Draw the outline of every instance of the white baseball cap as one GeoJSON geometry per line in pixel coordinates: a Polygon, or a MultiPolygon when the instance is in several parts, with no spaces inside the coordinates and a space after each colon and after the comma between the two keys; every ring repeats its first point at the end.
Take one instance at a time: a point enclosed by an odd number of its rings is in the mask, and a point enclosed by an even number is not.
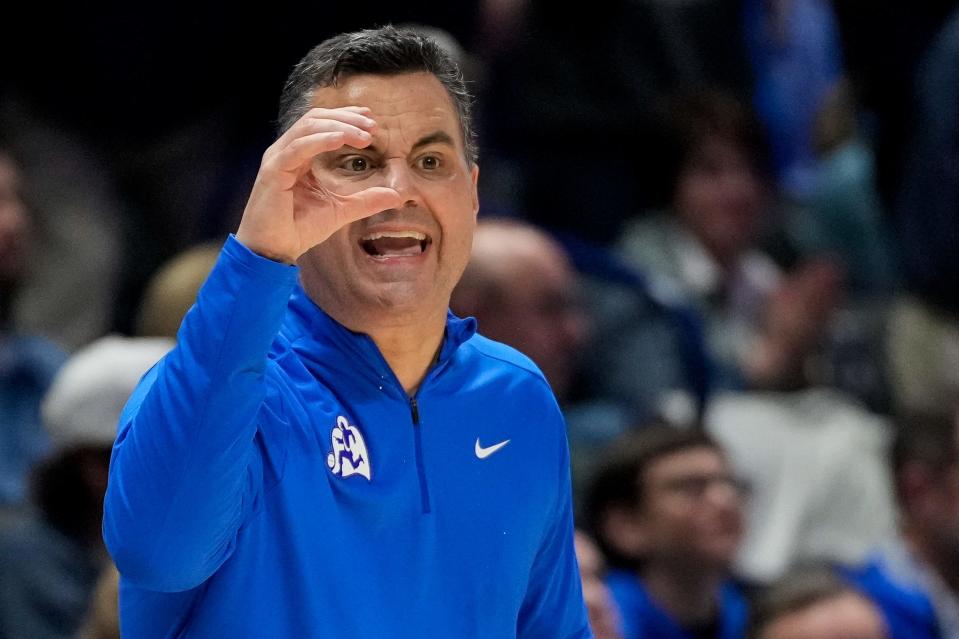
{"type": "Polygon", "coordinates": [[[77,351],[58,372],[44,398],[41,409],[44,424],[55,450],[61,450],[78,445],[98,445],[111,446],[115,439],[118,420],[123,408],[142,376],[174,346],[175,341],[168,338],[134,338],[111,335],[97,340],[77,351]]]}

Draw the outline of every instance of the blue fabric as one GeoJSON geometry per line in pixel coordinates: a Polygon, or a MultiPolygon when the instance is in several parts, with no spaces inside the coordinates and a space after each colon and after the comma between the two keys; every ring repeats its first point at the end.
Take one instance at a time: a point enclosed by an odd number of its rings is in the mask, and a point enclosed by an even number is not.
{"type": "Polygon", "coordinates": [[[816,117],[826,95],[841,77],[843,65],[838,29],[832,9],[827,0],[803,0],[790,3],[781,30],[773,26],[770,5],[766,0],[747,0],[743,5],[743,31],[755,75],[754,106],[768,129],[773,164],[781,186],[791,194],[801,196],[807,195],[813,186],[816,162],[812,144],[816,117]]]}
{"type": "Polygon", "coordinates": [[[940,635],[932,603],[924,592],[896,584],[887,576],[876,562],[872,561],[860,567],[854,568],[840,568],[839,573],[852,584],[858,588],[880,608],[890,630],[890,639],[938,639],[940,635]]]}
{"type": "Polygon", "coordinates": [[[573,548],[568,450],[561,413],[540,371],[518,352],[475,334],[475,322],[450,316],[440,356],[413,399],[408,397],[370,338],[347,330],[322,312],[297,285],[297,269],[259,258],[232,237],[179,332],[178,346],[144,378],[125,409],[113,455],[104,519],[104,537],[121,573],[120,607],[123,636],[149,637],[503,637],[567,639],[590,637],[573,548]],[[480,452],[508,440],[508,444],[481,459],[480,452]]]}
{"type": "MultiPolygon", "coordinates": [[[[654,602],[638,577],[632,572],[621,570],[613,570],[607,576],[607,584],[619,609],[622,619],[622,639],[694,639],[694,635],[682,627],[654,602]]],[[[720,595],[720,619],[716,639],[741,639],[744,635],[748,621],[748,608],[746,600],[735,585],[728,583],[722,587],[720,595]]]]}
{"type": "Polygon", "coordinates": [[[44,455],[50,446],[40,418],[40,404],[57,371],[66,359],[66,354],[53,344],[37,337],[11,335],[0,337],[0,504],[22,504],[25,500],[25,479],[32,465],[44,455]]]}

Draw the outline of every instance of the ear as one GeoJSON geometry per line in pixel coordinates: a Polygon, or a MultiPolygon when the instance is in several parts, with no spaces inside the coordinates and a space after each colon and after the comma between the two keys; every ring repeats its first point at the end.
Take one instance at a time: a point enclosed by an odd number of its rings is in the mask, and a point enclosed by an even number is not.
{"type": "Polygon", "coordinates": [[[472,203],[472,207],[474,219],[475,220],[478,214],[479,209],[478,188],[478,182],[479,168],[477,164],[473,164],[471,169],[472,203]]]}
{"type": "Polygon", "coordinates": [[[629,557],[639,558],[645,554],[648,546],[648,531],[639,514],[633,510],[618,506],[613,506],[604,514],[601,524],[601,531],[607,542],[618,552],[629,557]]]}

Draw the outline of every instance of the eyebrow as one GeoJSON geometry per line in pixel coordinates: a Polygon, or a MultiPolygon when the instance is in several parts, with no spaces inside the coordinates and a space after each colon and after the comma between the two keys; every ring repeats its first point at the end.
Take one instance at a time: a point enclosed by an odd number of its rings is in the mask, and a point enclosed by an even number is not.
{"type": "MultiPolygon", "coordinates": [[[[455,147],[455,143],[452,137],[446,132],[441,130],[437,130],[422,137],[412,145],[411,151],[415,151],[423,147],[435,144],[444,144],[455,147]]],[[[382,152],[380,148],[374,143],[362,149],[377,154],[382,152]]]]}
{"type": "Polygon", "coordinates": [[[446,144],[451,146],[455,146],[454,142],[450,135],[443,131],[438,130],[422,137],[412,146],[412,150],[416,150],[422,147],[431,145],[432,144],[446,144]]]}

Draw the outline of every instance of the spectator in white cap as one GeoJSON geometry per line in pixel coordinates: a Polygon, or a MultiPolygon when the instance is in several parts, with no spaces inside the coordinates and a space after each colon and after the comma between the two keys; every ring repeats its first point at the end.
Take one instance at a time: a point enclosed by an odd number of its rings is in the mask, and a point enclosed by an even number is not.
{"type": "Polygon", "coordinates": [[[121,410],[141,377],[173,346],[173,340],[164,338],[129,338],[113,336],[103,338],[78,351],[58,373],[42,403],[42,417],[52,445],[49,455],[34,467],[31,480],[32,509],[23,517],[0,530],[0,637],[29,637],[38,639],[74,636],[87,609],[89,598],[107,556],[103,548],[100,530],[110,455],[121,410]]]}

